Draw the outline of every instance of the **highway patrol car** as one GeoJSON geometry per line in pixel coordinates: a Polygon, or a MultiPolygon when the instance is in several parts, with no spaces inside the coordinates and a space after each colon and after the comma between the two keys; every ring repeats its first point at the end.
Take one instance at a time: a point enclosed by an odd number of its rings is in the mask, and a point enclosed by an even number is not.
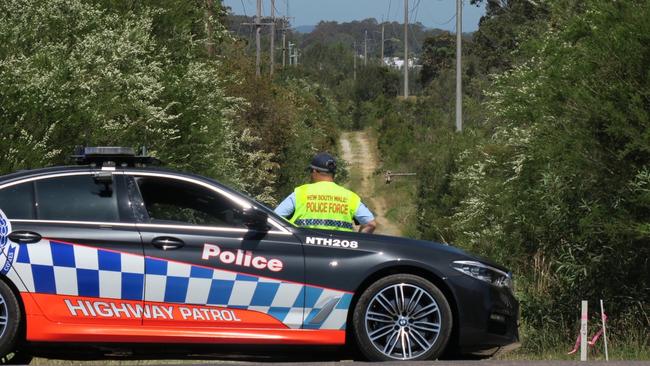
{"type": "Polygon", "coordinates": [[[5,361],[24,362],[40,348],[34,344],[168,344],[341,345],[352,342],[369,360],[417,360],[438,358],[446,349],[467,352],[490,352],[518,342],[518,304],[512,293],[512,278],[506,269],[477,258],[451,246],[396,237],[297,228],[261,204],[210,179],[151,166],[154,159],[135,155],[130,148],[88,148],[76,156],[79,165],[23,171],[0,177],[0,353],[5,361]]]}

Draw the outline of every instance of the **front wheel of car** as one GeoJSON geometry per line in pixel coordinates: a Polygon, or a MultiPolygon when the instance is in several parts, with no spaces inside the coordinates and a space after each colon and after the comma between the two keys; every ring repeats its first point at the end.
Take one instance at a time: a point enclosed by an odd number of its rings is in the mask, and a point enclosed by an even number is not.
{"type": "Polygon", "coordinates": [[[18,300],[12,291],[6,283],[0,280],[0,364],[25,364],[31,362],[31,356],[23,351],[17,349],[21,341],[20,336],[21,309],[18,300]]]}
{"type": "Polygon", "coordinates": [[[444,350],[450,338],[453,321],[449,304],[444,295],[433,283],[421,277],[408,274],[397,274],[382,278],[367,288],[359,298],[353,314],[353,332],[358,345],[363,354],[371,361],[404,360],[425,360],[438,358],[444,350]]]}

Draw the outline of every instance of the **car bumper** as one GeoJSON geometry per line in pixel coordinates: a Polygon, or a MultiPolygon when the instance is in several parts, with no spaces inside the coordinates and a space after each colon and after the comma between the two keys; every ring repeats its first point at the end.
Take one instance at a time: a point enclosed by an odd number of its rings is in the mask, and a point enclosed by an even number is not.
{"type": "Polygon", "coordinates": [[[459,353],[470,353],[484,355],[490,355],[500,351],[510,350],[519,347],[518,323],[519,319],[519,304],[510,290],[506,288],[497,288],[481,281],[467,276],[452,276],[448,279],[454,292],[457,308],[455,325],[457,326],[457,346],[459,353]]]}

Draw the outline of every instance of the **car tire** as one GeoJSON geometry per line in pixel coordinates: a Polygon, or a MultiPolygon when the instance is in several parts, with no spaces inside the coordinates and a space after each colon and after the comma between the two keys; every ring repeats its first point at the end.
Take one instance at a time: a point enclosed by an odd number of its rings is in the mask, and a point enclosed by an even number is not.
{"type": "Polygon", "coordinates": [[[31,361],[31,357],[24,353],[16,349],[21,341],[19,333],[21,322],[21,308],[17,298],[9,287],[5,282],[0,280],[0,364],[12,364],[25,363],[25,360],[31,361]]]}
{"type": "Polygon", "coordinates": [[[353,334],[360,351],[371,361],[418,360],[436,359],[442,354],[450,338],[453,322],[450,306],[443,293],[431,282],[421,277],[408,274],[397,274],[385,277],[370,285],[360,296],[353,313],[353,334]]]}

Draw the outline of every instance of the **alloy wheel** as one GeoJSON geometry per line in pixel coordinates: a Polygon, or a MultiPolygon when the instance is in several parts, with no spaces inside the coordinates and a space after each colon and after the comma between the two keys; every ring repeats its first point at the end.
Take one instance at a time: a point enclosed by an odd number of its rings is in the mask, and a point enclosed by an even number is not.
{"type": "Polygon", "coordinates": [[[399,283],[387,287],[378,292],[369,302],[365,312],[365,326],[367,335],[374,347],[384,355],[392,359],[407,360],[415,358],[429,351],[434,345],[441,331],[441,312],[438,304],[426,289],[413,284],[399,283]]]}
{"type": "Polygon", "coordinates": [[[0,294],[0,337],[1,339],[4,335],[6,333],[9,319],[8,309],[7,304],[4,297],[3,297],[1,293],[0,294]]]}

